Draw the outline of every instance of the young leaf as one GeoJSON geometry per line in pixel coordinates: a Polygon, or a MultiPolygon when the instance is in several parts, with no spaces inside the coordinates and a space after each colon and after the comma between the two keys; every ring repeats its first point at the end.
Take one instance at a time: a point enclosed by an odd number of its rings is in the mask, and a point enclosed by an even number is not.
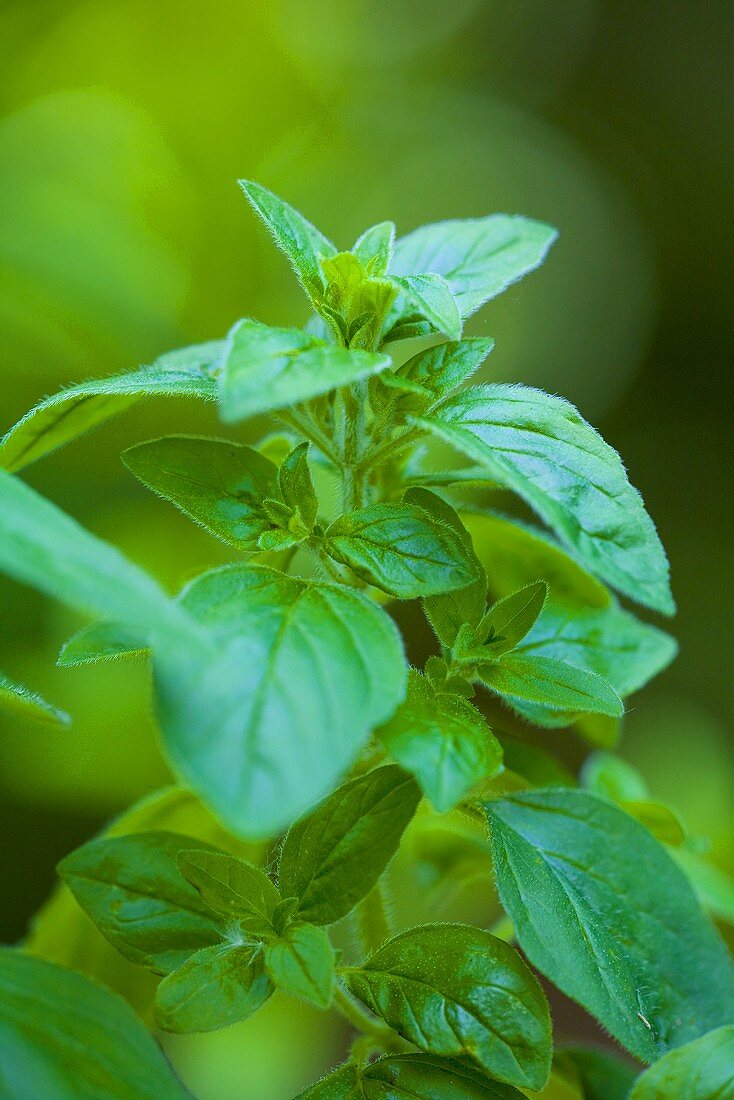
{"type": "Polygon", "coordinates": [[[529,656],[541,656],[557,659],[598,674],[610,682],[620,696],[624,697],[638,690],[667,667],[675,657],[678,649],[676,641],[669,635],[655,627],[641,621],[618,606],[615,601],[605,609],[567,608],[550,602],[528,634],[517,647],[517,652],[529,656]]]}
{"type": "Polygon", "coordinates": [[[395,275],[408,275],[417,271],[435,272],[445,277],[457,301],[462,317],[466,317],[542,263],[557,234],[554,229],[540,222],[519,216],[497,214],[482,218],[446,221],[422,227],[397,241],[392,268],[395,275]]]}
{"type": "Polygon", "coordinates": [[[304,999],[323,1009],[329,1008],[332,1000],[335,969],[335,954],[325,929],[306,923],[295,923],[287,926],[279,938],[267,944],[265,948],[265,969],[274,985],[285,992],[304,999]]]}
{"type": "Polygon", "coordinates": [[[252,448],[219,440],[181,436],[170,436],[137,445],[123,452],[123,463],[148,488],[173,504],[188,517],[222,541],[246,550],[256,550],[258,537],[273,526],[261,506],[262,499],[277,494],[277,470],[273,463],[252,448]]]}
{"type": "Polygon", "coordinates": [[[528,387],[500,384],[473,387],[448,399],[430,417],[417,419],[420,425],[456,447],[484,467],[489,478],[518,493],[542,517],[576,556],[602,579],[637,601],[669,615],[675,610],[669,587],[667,558],[638,492],[631,486],[619,456],[567,401],[528,387]]]}
{"type": "Polygon", "coordinates": [[[687,881],[659,843],[644,828],[619,809],[584,791],[559,789],[524,792],[487,805],[498,888],[502,902],[514,924],[519,943],[532,964],[592,1014],[636,1057],[649,1062],[672,1048],[734,1019],[734,967],[717,933],[702,914],[687,881]]]}
{"type": "Polygon", "coordinates": [[[370,275],[379,277],[387,274],[390,265],[395,241],[395,224],[389,221],[377,224],[366,230],[357,240],[352,250],[370,275]]]}
{"type": "Polygon", "coordinates": [[[147,397],[158,396],[188,396],[206,400],[216,400],[216,385],[212,372],[224,349],[224,341],[212,341],[164,354],[151,365],[126,374],[76,384],[42,401],[24,416],[5,436],[0,443],[0,466],[15,472],[62,446],[147,397]]]}
{"type": "Polygon", "coordinates": [[[425,677],[411,668],[408,677],[407,696],[388,723],[379,729],[378,734],[394,759],[404,768],[415,775],[424,793],[437,811],[446,812],[454,807],[481,779],[493,776],[502,769],[502,749],[480,712],[467,700],[456,694],[436,691],[425,677]]]}
{"type": "Polygon", "coordinates": [[[190,1094],[181,1086],[154,1040],[131,1007],[121,997],[77,972],[8,948],[0,948],[0,1091],[7,1100],[182,1100],[190,1100],[190,1094]]]}
{"type": "Polygon", "coordinates": [[[228,920],[234,920],[246,935],[265,936],[273,931],[273,915],[280,902],[280,894],[267,875],[265,871],[228,853],[193,849],[180,852],[177,860],[179,869],[184,878],[197,890],[206,908],[212,912],[228,920]]]}
{"type": "Polygon", "coordinates": [[[324,549],[334,559],[349,566],[356,574],[377,587],[401,599],[408,599],[452,591],[469,585],[476,577],[475,567],[466,551],[463,541],[451,527],[433,519],[429,513],[412,503],[388,502],[373,504],[341,516],[326,530],[324,549]]]}
{"type": "Polygon", "coordinates": [[[252,181],[238,180],[239,184],[252,207],[262,220],[272,235],[276,244],[288,259],[303,289],[314,304],[319,302],[324,289],[324,281],[320,264],[320,257],[327,257],[336,254],[335,246],[295,209],[263,186],[252,181]]]}
{"type": "Polygon", "coordinates": [[[65,726],[70,724],[71,720],[69,715],[48,703],[41,696],[14,682],[0,672],[0,709],[27,715],[42,723],[48,723],[65,726]]]}
{"type": "Polygon", "coordinates": [[[412,357],[392,374],[382,374],[382,380],[388,382],[392,381],[399,387],[404,384],[408,392],[424,393],[427,400],[412,403],[410,407],[424,408],[434,400],[449,394],[471,377],[494,347],[494,340],[475,337],[456,341],[449,341],[427,349],[412,357]]]}
{"type": "Polygon", "coordinates": [[[629,1096],[629,1100],[671,1100],[674,1096],[687,1100],[730,1100],[734,1095],[734,1026],[723,1026],[667,1054],[639,1077],[629,1096]]]}
{"type": "Polygon", "coordinates": [[[477,677],[488,690],[507,698],[511,702],[538,704],[547,710],[573,714],[596,713],[618,717],[624,713],[624,706],[611,685],[600,676],[555,659],[540,657],[527,657],[510,652],[495,662],[483,664],[477,669],[477,677]]]}
{"type": "Polygon", "coordinates": [[[467,1058],[491,1075],[506,1083],[540,1090],[548,1079],[552,1051],[550,1017],[547,1002],[538,982],[512,947],[484,931],[467,925],[445,924],[418,927],[399,934],[373,954],[361,967],[346,969],[342,974],[349,990],[400,1034],[425,1052],[437,1055],[467,1058]]]}
{"type": "Polygon", "coordinates": [[[204,1032],[217,1029],[245,1019],[250,1016],[266,1002],[274,990],[264,968],[264,950],[262,945],[234,942],[204,948],[191,956],[185,964],[165,978],[158,987],[155,1004],[155,1016],[157,1024],[166,1031],[178,1033],[204,1032]]]}
{"type": "Polygon", "coordinates": [[[224,420],[231,422],[299,403],[353,382],[384,369],[392,362],[387,355],[328,344],[300,330],[271,328],[251,320],[240,320],[230,332],[223,358],[223,371],[220,377],[220,411],[224,420]]]}
{"type": "Polygon", "coordinates": [[[435,330],[446,335],[451,340],[455,341],[460,339],[462,325],[457,303],[446,280],[439,274],[415,274],[393,279],[404,293],[410,303],[432,326],[435,330]]]}
{"type": "Polygon", "coordinates": [[[280,491],[285,503],[294,510],[298,510],[305,526],[310,530],[316,522],[318,511],[318,502],[308,463],[309,443],[303,442],[295,447],[284,459],[278,474],[280,491]]]}
{"type": "Polygon", "coordinates": [[[300,1094],[295,1100],[524,1100],[524,1094],[513,1087],[488,1078],[468,1064],[421,1053],[384,1056],[362,1067],[348,1063],[300,1094]]]}
{"type": "Polygon", "coordinates": [[[118,837],[104,837],[85,844],[63,859],[57,870],[79,903],[105,937],[126,959],[164,974],[173,970],[200,948],[218,943],[221,938],[220,928],[208,905],[182,875],[177,864],[178,854],[196,847],[211,851],[210,846],[174,832],[150,832],[118,837]]]}
{"type": "Polygon", "coordinates": [[[487,593],[487,576],[475,553],[471,538],[455,510],[437,494],[420,487],[413,487],[404,494],[404,503],[417,505],[439,522],[451,527],[461,541],[466,558],[471,564],[475,578],[470,584],[449,594],[429,597],[423,601],[424,611],[438,638],[444,646],[451,648],[461,627],[466,624],[476,628],[485,612],[487,593]]]}
{"type": "Polygon", "coordinates": [[[210,645],[205,652],[180,645],[154,652],[156,704],[169,755],[183,777],[234,832],[253,837],[272,836],[289,825],[304,809],[326,793],[346,770],[375,726],[387,719],[403,696],[406,671],[401,642],[396,628],[384,611],[361,595],[336,586],[289,577],[263,566],[234,565],[212,571],[196,579],[181,595],[181,606],[205,628],[210,645]]]}
{"type": "Polygon", "coordinates": [[[132,627],[141,636],[168,637],[182,644],[189,640],[194,645],[195,626],[149,576],[129,562],[119,551],[87,532],[72,519],[15,477],[0,470],[0,570],[82,611],[95,613],[132,627]]]}
{"type": "Polygon", "coordinates": [[[548,584],[544,581],[536,581],[523,588],[497,601],[489,610],[483,618],[477,632],[479,638],[488,648],[493,657],[497,657],[515,649],[532,628],[542,611],[548,595],[548,584]]]}
{"type": "Polygon", "coordinates": [[[395,765],[387,765],[352,780],[336,790],[310,814],[294,824],[287,835],[280,855],[279,886],[282,897],[299,897],[298,915],[302,920],[318,924],[331,924],[347,914],[376,884],[398,847],[403,832],[413,815],[420,799],[420,793],[413,779],[395,765]]]}
{"type": "Polygon", "coordinates": [[[129,656],[144,656],[150,651],[141,633],[133,628],[107,622],[96,622],[82,628],[64,643],[57,660],[58,667],[71,667],[129,656]]]}

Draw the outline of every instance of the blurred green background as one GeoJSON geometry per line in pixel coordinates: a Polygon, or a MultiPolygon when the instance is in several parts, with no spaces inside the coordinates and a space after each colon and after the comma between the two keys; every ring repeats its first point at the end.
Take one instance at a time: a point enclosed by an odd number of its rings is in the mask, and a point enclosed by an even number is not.
{"type": "MultiPolygon", "coordinates": [[[[473,318],[470,330],[498,339],[485,376],[536,384],[570,398],[619,450],[655,518],[671,557],[681,653],[677,663],[634,703],[625,724],[624,753],[645,770],[655,794],[678,805],[693,834],[708,836],[718,863],[734,873],[734,780],[731,595],[734,591],[731,433],[732,272],[734,4],[701,0],[450,0],[222,0],[210,5],[189,0],[6,0],[0,7],[0,322],[3,430],[41,396],[69,382],[132,367],[171,347],[219,336],[242,314],[281,324],[306,319],[298,288],[248,210],[234,180],[255,177],[288,199],[345,248],[367,224],[391,217],[404,232],[428,220],[517,211],[558,225],[562,236],[545,267],[473,318]]],[[[53,886],[55,860],[136,798],[167,781],[147,709],[147,674],[139,665],[63,671],[53,668],[59,645],[79,623],[69,612],[13,585],[2,584],[0,667],[74,714],[74,726],[64,733],[4,720],[0,731],[1,939],[16,940],[53,886]]],[[[125,445],[170,431],[221,432],[211,411],[165,400],[142,407],[29,470],[28,480],[96,532],[118,544],[173,589],[225,553],[134,482],[118,460],[125,445]]],[[[202,1100],[281,1100],[339,1058],[343,1037],[300,1006],[276,1000],[244,1026],[171,1044],[177,1066],[202,1100]]]]}

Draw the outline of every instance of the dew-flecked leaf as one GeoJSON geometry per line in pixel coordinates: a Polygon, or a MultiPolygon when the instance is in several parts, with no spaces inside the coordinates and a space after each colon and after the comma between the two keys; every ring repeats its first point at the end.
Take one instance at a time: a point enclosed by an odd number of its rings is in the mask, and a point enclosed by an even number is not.
{"type": "Polygon", "coordinates": [[[207,1032],[244,1020],[260,1008],[272,994],[273,988],[264,968],[264,952],[262,944],[219,943],[200,950],[178,969],[163,979],[156,992],[155,1015],[157,1024],[166,1031],[178,1033],[207,1032]]]}
{"type": "Polygon", "coordinates": [[[556,789],[524,792],[487,804],[497,882],[501,900],[514,924],[519,943],[532,964],[598,1019],[623,1045],[643,1061],[653,1061],[672,1048],[734,1020],[734,966],[716,931],[701,911],[688,882],[662,846],[640,824],[619,809],[587,791],[556,789]]]}
{"type": "Polygon", "coordinates": [[[371,955],[361,967],[344,969],[343,976],[349,990],[405,1038],[430,1054],[466,1058],[499,1080],[522,1087],[542,1089],[549,1076],[552,1047],[549,1009],[540,985],[514,948],[485,931],[468,925],[440,924],[412,928],[394,937],[371,955]]]}

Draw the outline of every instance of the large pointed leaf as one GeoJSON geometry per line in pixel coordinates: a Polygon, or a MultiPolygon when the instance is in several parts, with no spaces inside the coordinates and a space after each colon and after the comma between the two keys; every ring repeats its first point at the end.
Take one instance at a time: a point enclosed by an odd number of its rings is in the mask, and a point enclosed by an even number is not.
{"type": "Polygon", "coordinates": [[[575,555],[597,575],[632,599],[666,613],[673,613],[674,605],[669,587],[667,559],[654,526],[637,491],[630,484],[618,455],[567,401],[528,387],[499,384],[472,387],[449,399],[429,417],[418,420],[422,426],[458,448],[483,467],[490,479],[520,494],[554,530],[575,555]]]}
{"type": "Polygon", "coordinates": [[[487,805],[499,893],[516,929],[518,940],[530,961],[566,994],[579,1002],[637,1057],[650,1062],[670,1049],[704,1034],[707,1030],[734,1021],[734,967],[724,945],[701,910],[686,879],[663,848],[646,829],[616,807],[584,791],[559,789],[524,792],[487,805]]]}
{"type": "Polygon", "coordinates": [[[302,402],[358,380],[383,369],[391,363],[389,356],[327,343],[300,330],[271,328],[258,322],[245,319],[237,323],[230,333],[223,357],[223,370],[220,380],[220,404],[222,417],[227,421],[235,421],[302,402]]]}
{"type": "Polygon", "coordinates": [[[270,460],[250,447],[220,440],[181,436],[170,436],[136,445],[124,453],[123,462],[143,484],[170,502],[216,537],[242,549],[256,550],[258,537],[273,527],[261,504],[263,498],[277,496],[278,470],[270,460]]]}
{"type": "Polygon", "coordinates": [[[398,632],[384,611],[359,594],[336,586],[300,580],[264,567],[235,565],[199,576],[181,595],[182,606],[205,626],[211,644],[206,655],[180,647],[154,653],[157,711],[172,761],[196,791],[236,832],[259,837],[273,835],[288,826],[305,808],[324,795],[350,764],[374,727],[390,715],[404,692],[405,664],[398,632]]]}
{"type": "Polygon", "coordinates": [[[224,347],[224,341],[211,341],[164,354],[151,365],[125,374],[76,384],[42,401],[11,428],[0,443],[0,466],[10,470],[18,470],[60,447],[145,398],[155,396],[188,396],[206,400],[216,400],[216,384],[211,369],[218,361],[224,347]]]}
{"type": "Polygon", "coordinates": [[[597,674],[573,666],[565,662],[547,657],[525,656],[511,652],[495,662],[483,664],[477,669],[477,676],[482,684],[490,690],[509,699],[512,704],[516,701],[563,714],[600,714],[619,718],[625,710],[618,695],[607,681],[597,674]]]}
{"type": "Polygon", "coordinates": [[[262,220],[272,235],[277,245],[286,256],[303,288],[314,304],[319,302],[324,289],[324,279],[320,265],[320,258],[336,255],[336,247],[294,208],[257,182],[241,179],[239,184],[252,207],[262,220]]]}
{"type": "Polygon", "coordinates": [[[148,575],[135,566],[113,547],[87,532],[71,518],[12,475],[0,470],[0,569],[21,582],[31,585],[73,607],[131,626],[145,638],[163,635],[182,644],[195,633],[194,624],[148,575]]]}
{"type": "Polygon", "coordinates": [[[450,220],[422,227],[397,241],[391,270],[394,275],[409,275],[419,272],[433,272],[444,276],[456,299],[462,316],[466,317],[542,263],[557,234],[554,229],[540,222],[516,215],[495,214],[483,218],[450,220]]]}
{"type": "Polygon", "coordinates": [[[6,1100],[185,1100],[190,1095],[179,1082],[150,1034],[125,1000],[80,974],[5,947],[0,950],[0,1095],[6,1100]]]}
{"type": "Polygon", "coordinates": [[[549,1009],[539,983],[513,948],[485,931],[467,925],[439,924],[412,928],[389,940],[360,967],[346,969],[342,974],[349,990],[400,1034],[428,1053],[453,1057],[467,1057],[486,1072],[510,1084],[540,1090],[548,1079],[552,1048],[549,1009]]]}

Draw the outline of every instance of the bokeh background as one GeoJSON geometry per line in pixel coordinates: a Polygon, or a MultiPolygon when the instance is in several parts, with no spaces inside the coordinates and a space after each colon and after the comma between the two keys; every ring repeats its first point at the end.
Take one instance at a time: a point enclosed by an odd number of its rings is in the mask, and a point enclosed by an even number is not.
{"type": "MultiPolygon", "coordinates": [[[[63,384],[136,366],[168,348],[219,336],[242,314],[281,324],[306,316],[287,266],[256,225],[234,180],[255,177],[288,199],[345,248],[365,225],[391,217],[404,232],[426,221],[500,211],[525,213],[558,225],[562,234],[545,267],[473,318],[470,330],[497,338],[485,376],[536,384],[570,398],[621,452],[658,525],[672,561],[681,657],[633,706],[624,726],[624,752],[646,772],[655,795],[678,805],[693,834],[708,837],[717,863],[734,873],[734,698],[731,672],[734,514],[731,507],[732,210],[734,206],[734,4],[707,0],[320,0],[5,0],[0,6],[0,422],[3,430],[38,398],[63,384]]],[[[148,713],[148,678],[142,665],[63,671],[53,668],[58,647],[79,622],[67,611],[5,582],[1,587],[0,666],[74,714],[74,726],[64,733],[4,720],[0,729],[0,940],[14,942],[53,887],[55,861],[129,803],[168,780],[148,713]]],[[[125,445],[170,431],[218,432],[214,412],[161,400],[143,407],[27,471],[30,483],[158,575],[172,590],[225,553],[131,480],[118,459],[125,445]]],[[[303,1007],[276,1000],[244,1026],[171,1044],[175,1063],[202,1100],[279,1100],[290,1095],[339,1057],[340,1035],[303,1007]]]]}

